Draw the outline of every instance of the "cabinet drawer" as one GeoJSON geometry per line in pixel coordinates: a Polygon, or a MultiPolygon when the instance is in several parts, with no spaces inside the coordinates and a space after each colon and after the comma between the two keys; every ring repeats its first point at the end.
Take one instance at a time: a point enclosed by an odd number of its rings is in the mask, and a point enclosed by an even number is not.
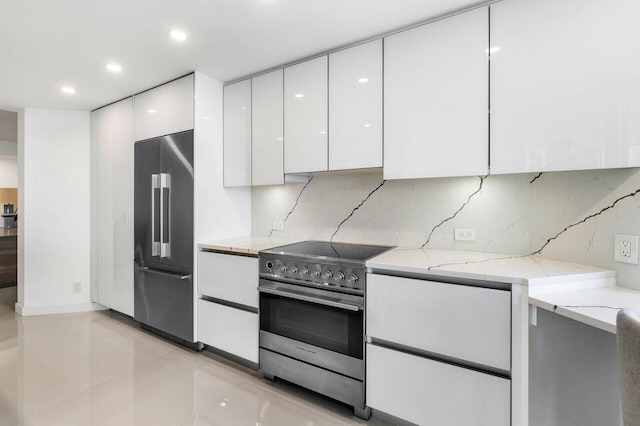
{"type": "Polygon", "coordinates": [[[258,349],[259,319],[257,314],[198,299],[198,341],[253,362],[258,363],[258,349]]]}
{"type": "Polygon", "coordinates": [[[420,425],[477,426],[506,426],[510,424],[510,381],[499,377],[368,344],[367,345],[367,379],[366,384],[367,406],[420,425]]]}
{"type": "Polygon", "coordinates": [[[258,308],[258,259],[249,257],[206,252],[200,251],[198,255],[198,293],[208,296],[252,307],[258,308]]]}
{"type": "Polygon", "coordinates": [[[510,370],[511,335],[511,293],[506,291],[373,274],[367,276],[367,335],[399,344],[507,371],[510,370]]]}

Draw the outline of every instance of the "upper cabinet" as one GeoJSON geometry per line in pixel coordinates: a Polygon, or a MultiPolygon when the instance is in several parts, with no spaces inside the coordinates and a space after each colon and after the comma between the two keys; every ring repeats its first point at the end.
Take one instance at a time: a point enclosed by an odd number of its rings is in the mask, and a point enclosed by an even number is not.
{"type": "Polygon", "coordinates": [[[491,173],[508,173],[608,168],[640,166],[640,42],[640,2],[636,0],[603,1],[599,0],[508,0],[491,5],[491,173]]]}
{"type": "Polygon", "coordinates": [[[391,179],[480,175],[488,173],[488,38],[488,7],[477,9],[384,38],[384,179],[391,179]]]}
{"type": "Polygon", "coordinates": [[[194,125],[194,76],[192,74],[181,78],[134,96],[135,118],[135,141],[142,140],[193,129],[194,125]]]}
{"type": "Polygon", "coordinates": [[[134,184],[134,129],[133,98],[128,98],[92,112],[93,138],[92,142],[96,169],[93,191],[96,195],[94,212],[96,248],[97,289],[94,293],[93,301],[127,315],[134,316],[133,258],[134,254],[133,224],[134,184]]]}
{"type": "Polygon", "coordinates": [[[252,133],[251,129],[252,119],[252,86],[250,79],[224,86],[224,186],[228,187],[237,186],[251,186],[251,141],[252,133]]]}
{"type": "Polygon", "coordinates": [[[382,167],[382,40],[376,40],[371,42],[337,52],[329,55],[329,170],[382,167]]]}
{"type": "Polygon", "coordinates": [[[324,171],[328,170],[328,59],[326,55],[284,69],[284,173],[294,173],[324,171]]]}
{"type": "Polygon", "coordinates": [[[284,183],[283,164],[283,70],[279,69],[252,79],[252,108],[251,181],[251,185],[271,185],[284,183]]]}

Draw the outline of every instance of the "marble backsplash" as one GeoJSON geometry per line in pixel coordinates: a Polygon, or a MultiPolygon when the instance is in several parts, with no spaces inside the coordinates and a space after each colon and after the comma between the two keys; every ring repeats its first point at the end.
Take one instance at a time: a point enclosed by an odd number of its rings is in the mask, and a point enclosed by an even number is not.
{"type": "Polygon", "coordinates": [[[617,270],[617,280],[619,285],[640,290],[640,265],[614,262],[614,234],[640,235],[640,170],[635,168],[621,169],[543,173],[530,186],[530,252],[538,252],[545,257],[617,270]]]}
{"type": "Polygon", "coordinates": [[[291,184],[280,186],[256,187],[252,188],[252,234],[327,240],[395,245],[399,246],[525,254],[529,251],[529,189],[531,177],[526,175],[407,180],[391,180],[383,182],[380,168],[359,171],[316,173],[307,185],[291,184]],[[454,241],[454,228],[476,228],[477,236],[474,242],[454,241]],[[273,230],[273,221],[285,220],[285,231],[273,230]]]}
{"type": "Polygon", "coordinates": [[[613,269],[618,271],[618,284],[640,290],[640,266],[615,262],[613,258],[614,233],[640,235],[640,177],[640,169],[623,169],[454,178],[383,181],[380,168],[358,171],[315,173],[310,183],[260,187],[252,188],[252,235],[271,236],[394,245],[412,247],[476,251],[522,255],[538,253],[545,257],[613,269]],[[477,234],[475,242],[453,241],[454,228],[474,228],[477,234]],[[285,224],[285,230],[273,230],[273,222],[283,220],[285,224]]]}

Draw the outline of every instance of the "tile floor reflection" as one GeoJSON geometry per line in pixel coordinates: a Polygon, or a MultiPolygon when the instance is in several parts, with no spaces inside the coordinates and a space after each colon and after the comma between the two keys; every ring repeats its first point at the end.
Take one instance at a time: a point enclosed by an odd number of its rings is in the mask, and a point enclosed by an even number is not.
{"type": "Polygon", "coordinates": [[[365,422],[355,417],[348,407],[282,382],[270,383],[254,372],[236,366],[207,352],[195,353],[156,337],[137,328],[131,321],[109,312],[99,312],[23,317],[15,315],[16,287],[0,289],[0,425],[244,425],[255,426],[388,424],[377,419],[365,422]]]}

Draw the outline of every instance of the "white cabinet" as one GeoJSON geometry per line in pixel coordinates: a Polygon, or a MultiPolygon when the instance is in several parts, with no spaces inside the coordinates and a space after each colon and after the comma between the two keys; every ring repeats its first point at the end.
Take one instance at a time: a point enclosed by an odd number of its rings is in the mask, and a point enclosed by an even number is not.
{"type": "Polygon", "coordinates": [[[508,0],[491,5],[491,42],[494,52],[491,56],[491,173],[501,173],[630,167],[640,165],[640,42],[640,2],[633,0],[602,1],[598,0],[508,0]]]}
{"type": "Polygon", "coordinates": [[[366,336],[367,406],[418,424],[475,425],[510,425],[512,420],[512,403],[514,407],[513,425],[522,424],[517,386],[521,372],[517,359],[512,367],[512,335],[512,317],[517,321],[519,311],[513,309],[513,291],[482,287],[379,274],[367,274],[366,313],[367,317],[366,336]]]}
{"type": "Polygon", "coordinates": [[[283,70],[279,69],[252,79],[252,111],[251,172],[251,186],[284,184],[283,156],[283,70]]]}
{"type": "Polygon", "coordinates": [[[367,405],[384,412],[420,425],[476,426],[507,426],[511,424],[510,409],[510,381],[499,377],[405,353],[367,344],[367,376],[366,385],[367,405]]]}
{"type": "Polygon", "coordinates": [[[133,262],[134,252],[133,209],[134,193],[134,145],[133,98],[129,98],[95,111],[98,119],[93,121],[94,147],[93,152],[97,154],[97,175],[94,182],[96,191],[95,218],[97,223],[94,236],[97,240],[95,258],[97,288],[94,294],[95,302],[130,316],[134,314],[133,262]]]}
{"type": "Polygon", "coordinates": [[[390,179],[482,175],[488,173],[488,31],[488,8],[484,7],[387,37],[384,41],[384,179],[390,179]]]}
{"type": "Polygon", "coordinates": [[[170,134],[193,129],[194,125],[194,76],[191,74],[134,96],[135,112],[135,140],[137,141],[170,134]]]}
{"type": "Polygon", "coordinates": [[[285,173],[297,173],[323,171],[328,170],[328,60],[326,55],[318,58],[288,67],[284,69],[284,169],[285,173]]]}
{"type": "Polygon", "coordinates": [[[258,344],[259,328],[258,305],[258,284],[259,276],[258,259],[254,257],[199,251],[198,258],[197,293],[204,297],[198,301],[197,327],[199,341],[213,347],[255,363],[258,363],[258,344]]]}
{"type": "Polygon", "coordinates": [[[203,300],[198,300],[198,341],[258,364],[259,332],[259,319],[258,314],[203,300]]]}
{"type": "Polygon", "coordinates": [[[239,256],[210,252],[198,251],[198,293],[207,296],[247,306],[258,308],[258,280],[259,274],[258,259],[253,257],[239,256]]]}
{"type": "Polygon", "coordinates": [[[371,42],[337,52],[329,55],[329,170],[382,167],[382,40],[376,40],[371,42]]]}
{"type": "Polygon", "coordinates": [[[367,274],[367,335],[376,338],[406,346],[506,371],[511,371],[511,295],[509,291],[458,285],[446,283],[373,274],[367,274]]]}
{"type": "Polygon", "coordinates": [[[224,187],[251,186],[251,140],[252,134],[251,129],[252,117],[251,80],[249,79],[223,87],[224,88],[224,150],[223,154],[224,160],[224,187]]]}

